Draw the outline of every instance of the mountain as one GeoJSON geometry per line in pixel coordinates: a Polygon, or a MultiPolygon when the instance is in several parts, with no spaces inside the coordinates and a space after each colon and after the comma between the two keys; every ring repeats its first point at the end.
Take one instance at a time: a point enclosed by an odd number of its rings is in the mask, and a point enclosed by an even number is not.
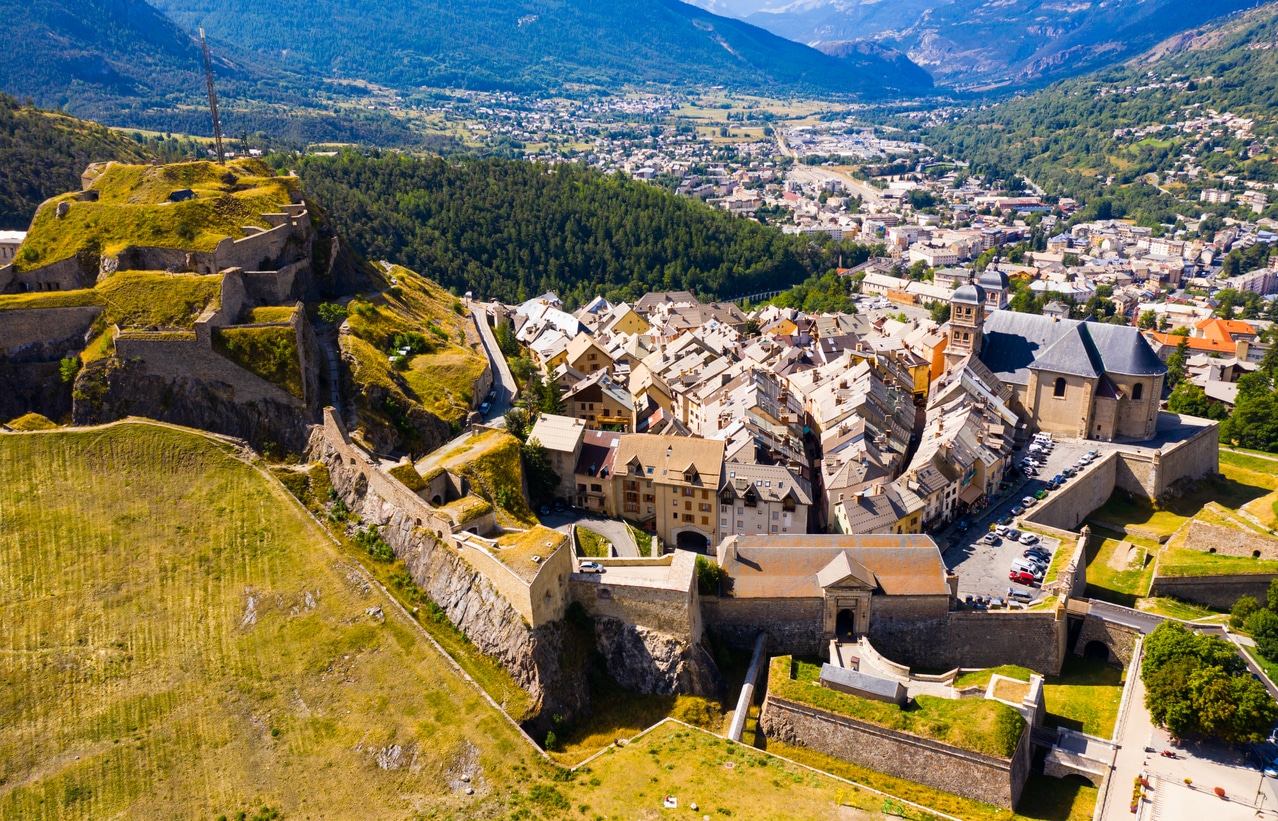
{"type": "Polygon", "coordinates": [[[903,0],[889,3],[874,0],[688,0],[699,7],[734,16],[788,38],[826,50],[839,49],[844,41],[872,41],[908,54],[911,60],[929,70],[940,84],[957,85],[989,84],[1034,85],[1113,65],[1145,51],[1163,39],[1232,12],[1258,5],[1256,0],[1114,0],[1101,3],[1037,0],[1009,3],[1004,0],[903,0]]]}
{"type": "Polygon", "coordinates": [[[977,109],[956,120],[922,130],[920,138],[948,154],[971,161],[976,172],[1005,178],[1022,172],[1049,193],[1089,200],[1105,198],[1136,219],[1176,222],[1175,214],[1200,211],[1198,190],[1221,185],[1220,175],[1238,175],[1241,179],[1278,182],[1273,156],[1278,155],[1278,128],[1272,116],[1278,105],[1278,2],[1220,23],[1178,35],[1126,65],[1084,77],[1061,81],[1034,93],[977,109]],[[1225,113],[1254,120],[1249,128],[1223,122],[1225,113]],[[1144,181],[1154,174],[1161,188],[1144,181]],[[1219,114],[1220,122],[1205,122],[1219,114]]]}
{"type": "MultiPolygon", "coordinates": [[[[112,125],[211,135],[211,122],[206,109],[202,54],[197,40],[143,0],[0,0],[0,10],[12,35],[0,53],[0,91],[112,125]]],[[[280,70],[222,43],[213,43],[216,81],[223,100],[222,119],[226,134],[265,133],[288,144],[315,141],[375,142],[392,145],[413,144],[412,132],[391,117],[333,115],[314,98],[319,81],[280,70]]]]}
{"type": "Polygon", "coordinates": [[[204,25],[211,34],[285,68],[366,80],[398,88],[425,85],[486,89],[553,90],[576,84],[612,87],[628,83],[701,84],[776,94],[811,93],[880,97],[929,89],[931,77],[912,63],[886,59],[875,53],[858,53],[849,60],[836,59],[743,22],[717,16],[677,0],[475,0],[465,3],[439,0],[160,0],[156,5],[183,26],[204,25]]]}

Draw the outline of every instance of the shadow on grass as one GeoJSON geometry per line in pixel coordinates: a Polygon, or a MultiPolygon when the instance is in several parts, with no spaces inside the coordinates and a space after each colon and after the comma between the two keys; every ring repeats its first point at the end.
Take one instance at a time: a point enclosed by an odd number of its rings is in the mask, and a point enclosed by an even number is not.
{"type": "Polygon", "coordinates": [[[1025,786],[1017,812],[1017,816],[1038,821],[1084,821],[1091,818],[1098,795],[1097,789],[1080,777],[1054,778],[1031,772],[1025,786]]]}

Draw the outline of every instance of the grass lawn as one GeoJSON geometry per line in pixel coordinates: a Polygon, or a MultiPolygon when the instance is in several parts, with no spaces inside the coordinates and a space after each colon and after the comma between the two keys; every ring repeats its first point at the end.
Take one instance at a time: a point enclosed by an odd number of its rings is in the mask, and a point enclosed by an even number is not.
{"type": "Polygon", "coordinates": [[[1266,659],[1258,653],[1254,647],[1250,646],[1244,646],[1244,649],[1247,654],[1256,664],[1262,668],[1268,678],[1273,682],[1278,683],[1278,663],[1272,662],[1266,659]]]}
{"type": "Polygon", "coordinates": [[[627,523],[627,527],[635,541],[640,557],[651,557],[653,551],[652,534],[627,523]]]}
{"type": "Polygon", "coordinates": [[[1099,660],[1070,655],[1066,659],[1061,676],[1046,677],[1044,684],[1044,697],[1047,714],[1046,725],[1053,727],[1062,727],[1109,739],[1115,727],[1122,690],[1123,670],[1099,660]]]}
{"type": "Polygon", "coordinates": [[[581,556],[596,558],[602,557],[606,558],[611,556],[612,544],[607,538],[596,532],[581,526],[575,526],[575,533],[579,552],[581,556]]]}
{"type": "MultiPolygon", "coordinates": [[[[1278,457],[1273,455],[1265,456],[1222,448],[1219,453],[1219,462],[1223,465],[1229,465],[1267,476],[1271,479],[1275,479],[1275,475],[1278,471],[1278,457]]],[[[1278,484],[1277,479],[1274,484],[1278,484]]]]}
{"type": "Polygon", "coordinates": [[[473,351],[451,344],[445,351],[418,355],[412,359],[408,370],[403,373],[403,378],[415,397],[426,410],[450,423],[463,421],[470,412],[475,385],[487,366],[486,359],[475,355],[473,351]]]}
{"type": "Polygon", "coordinates": [[[997,667],[966,673],[958,677],[955,682],[955,687],[960,689],[968,687],[981,686],[986,686],[994,674],[1000,675],[1020,681],[1028,682],[1033,671],[1026,668],[1014,665],[1005,665],[997,667]]]}
{"type": "Polygon", "coordinates": [[[532,798],[533,784],[548,780],[548,768],[509,723],[460,677],[276,484],[205,437],[150,424],[122,423],[105,429],[0,436],[0,633],[0,782],[0,819],[61,819],[120,817],[210,817],[271,806],[288,818],[403,818],[420,813],[491,817],[532,798]],[[456,774],[470,770],[476,796],[466,797],[456,774]],[[381,623],[365,612],[380,604],[386,617],[381,623]]]}
{"type": "Polygon", "coordinates": [[[818,683],[821,665],[794,659],[788,656],[779,656],[771,660],[769,671],[769,694],[858,719],[873,724],[913,734],[989,755],[1010,758],[1025,726],[1025,720],[1011,707],[997,702],[980,699],[955,700],[920,695],[903,708],[891,703],[878,702],[822,687],[818,683]]]}
{"type": "Polygon", "coordinates": [[[555,786],[562,794],[562,804],[573,807],[576,818],[649,819],[668,818],[732,818],[786,821],[798,818],[827,821],[846,818],[839,806],[850,806],[876,817],[883,811],[885,798],[827,776],[781,760],[762,751],[673,723],[666,723],[624,747],[610,749],[577,772],[573,783],[555,786]],[[662,810],[664,796],[676,797],[678,809],[662,810]]]}
{"type": "Polygon", "coordinates": [[[1114,552],[1125,539],[1108,537],[1113,532],[1093,527],[1087,546],[1086,596],[1127,606],[1135,606],[1136,601],[1148,594],[1154,567],[1152,559],[1147,550],[1143,564],[1124,570],[1117,570],[1110,565],[1114,552]]]}
{"type": "Polygon", "coordinates": [[[1137,609],[1167,617],[1189,621],[1212,618],[1222,620],[1227,619],[1228,615],[1196,604],[1169,597],[1141,598],[1136,604],[1137,609]]]}
{"type": "Polygon", "coordinates": [[[1278,573],[1278,561],[1219,555],[1180,547],[1170,546],[1163,552],[1159,562],[1159,571],[1160,575],[1183,577],[1222,574],[1257,574],[1278,573]]]}
{"type": "Polygon", "coordinates": [[[1258,482],[1256,473],[1232,466],[1222,457],[1221,471],[1225,479],[1198,482],[1192,491],[1181,496],[1169,499],[1157,509],[1146,500],[1133,497],[1124,491],[1116,491],[1107,502],[1091,514],[1091,519],[1122,526],[1137,526],[1168,537],[1195,515],[1209,502],[1216,502],[1230,510],[1235,510],[1269,493],[1273,486],[1268,482],[1258,482]]]}

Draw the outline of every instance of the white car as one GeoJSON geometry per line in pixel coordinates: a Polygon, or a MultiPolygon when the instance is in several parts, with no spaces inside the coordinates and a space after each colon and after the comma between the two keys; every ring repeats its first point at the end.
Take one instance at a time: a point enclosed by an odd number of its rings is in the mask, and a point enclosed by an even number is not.
{"type": "Polygon", "coordinates": [[[1021,544],[1028,545],[1034,544],[1038,541],[1038,537],[1034,533],[1024,532],[1018,540],[1021,544]]]}
{"type": "Polygon", "coordinates": [[[593,561],[584,561],[579,564],[579,573],[603,573],[606,569],[600,564],[593,561]]]}

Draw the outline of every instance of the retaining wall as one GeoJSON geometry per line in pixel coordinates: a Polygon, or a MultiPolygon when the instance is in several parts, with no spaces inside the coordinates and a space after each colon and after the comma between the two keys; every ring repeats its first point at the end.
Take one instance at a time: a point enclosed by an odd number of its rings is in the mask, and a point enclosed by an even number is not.
{"type": "Polygon", "coordinates": [[[94,322],[104,309],[100,306],[0,310],[0,356],[18,355],[23,349],[57,347],[58,343],[74,341],[76,350],[83,347],[84,337],[94,322]]]}
{"type": "Polygon", "coordinates": [[[1116,453],[1110,453],[1085,468],[1081,474],[1071,479],[1064,487],[1057,490],[1021,517],[1025,523],[1075,532],[1089,514],[1107,501],[1114,490],[1120,456],[1116,453]]]}
{"type": "Polygon", "coordinates": [[[753,647],[760,633],[767,633],[769,650],[777,655],[822,656],[825,651],[822,630],[824,615],[824,600],[820,598],[804,599],[742,599],[707,596],[701,599],[701,608],[706,630],[718,640],[735,649],[749,650],[753,647]]]}
{"type": "MultiPolygon", "coordinates": [[[[628,624],[638,625],[667,634],[689,644],[697,644],[702,638],[702,617],[693,564],[696,556],[684,550],[674,554],[674,566],[667,583],[661,584],[625,580],[620,573],[611,579],[608,573],[592,576],[589,581],[575,580],[570,584],[571,599],[582,604],[590,615],[596,618],[612,618],[628,624]]],[[[614,562],[607,562],[606,567],[620,567],[614,562]]]]}
{"type": "Polygon", "coordinates": [[[1129,666],[1141,635],[1139,629],[1125,626],[1090,614],[1083,618],[1083,625],[1075,644],[1075,655],[1084,655],[1088,642],[1099,641],[1107,647],[1110,653],[1109,661],[1120,661],[1124,667],[1129,666]]]}
{"type": "Polygon", "coordinates": [[[1066,652],[1067,624],[1062,607],[1048,611],[1004,612],[951,612],[942,618],[907,620],[871,619],[869,638],[877,649],[892,660],[913,667],[948,669],[959,667],[984,668],[1010,664],[1020,665],[1046,675],[1059,674],[1066,652]]]}
{"type": "Polygon", "coordinates": [[[1005,808],[1015,808],[1030,770],[1030,747],[1029,728],[1027,724],[1011,759],[1002,759],[965,750],[933,740],[881,727],[779,698],[769,692],[765,699],[759,723],[767,737],[807,747],[828,755],[896,777],[1005,808]]]}
{"type": "Polygon", "coordinates": [[[1151,585],[1149,596],[1169,596],[1203,605],[1214,609],[1227,610],[1243,595],[1248,595],[1265,602],[1270,583],[1278,574],[1271,573],[1200,576],[1172,576],[1160,575],[1156,569],[1151,585]]]}

